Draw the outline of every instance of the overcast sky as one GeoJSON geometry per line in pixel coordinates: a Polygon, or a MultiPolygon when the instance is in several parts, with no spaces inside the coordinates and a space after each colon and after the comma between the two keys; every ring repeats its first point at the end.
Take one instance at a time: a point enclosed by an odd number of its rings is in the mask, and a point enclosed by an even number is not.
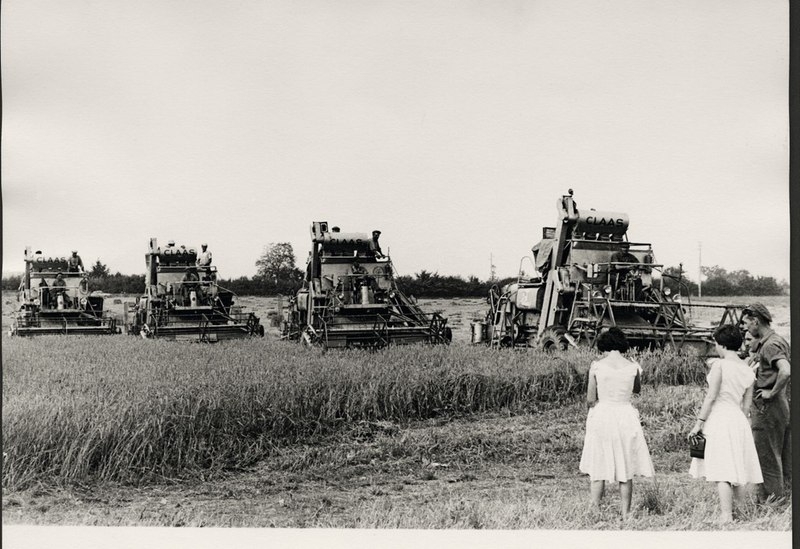
{"type": "Polygon", "coordinates": [[[115,272],[144,273],[144,255],[150,236],[195,246],[207,240],[222,276],[252,275],[262,246],[271,242],[292,242],[300,265],[305,264],[311,221],[324,219],[348,232],[380,231],[401,275],[426,270],[488,278],[491,253],[499,276],[513,275],[540,235],[542,226],[555,224],[556,200],[571,187],[579,207],[628,213],[630,240],[653,243],[657,263],[683,264],[696,279],[699,242],[704,263],[789,280],[788,87],[788,3],[783,0],[520,0],[399,1],[7,0],[2,3],[2,139],[3,272],[21,272],[25,245],[59,256],[77,248],[87,264],[99,258],[115,272]]]}

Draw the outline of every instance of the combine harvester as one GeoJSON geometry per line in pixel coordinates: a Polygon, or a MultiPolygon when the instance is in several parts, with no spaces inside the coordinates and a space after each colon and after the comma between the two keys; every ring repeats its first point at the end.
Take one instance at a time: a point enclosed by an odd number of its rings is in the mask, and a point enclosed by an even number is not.
{"type": "Polygon", "coordinates": [[[378,241],[380,231],[373,231],[371,237],[364,233],[341,233],[335,226],[329,231],[327,222],[314,222],[311,227],[312,250],[308,262],[303,286],[282,311],[282,339],[301,340],[305,345],[327,348],[377,348],[389,345],[421,343],[449,344],[453,334],[440,313],[425,313],[398,289],[394,280],[391,259],[382,253],[378,241]]]}
{"type": "Polygon", "coordinates": [[[44,258],[39,251],[34,255],[29,247],[25,249],[25,271],[19,288],[18,299],[21,304],[10,330],[11,335],[23,336],[53,334],[114,334],[119,333],[114,316],[104,311],[104,297],[90,294],[88,276],[85,272],[70,270],[67,258],[44,258]]]}
{"type": "Polygon", "coordinates": [[[203,266],[197,265],[197,253],[194,248],[176,247],[169,245],[163,249],[159,248],[155,238],[151,238],[146,260],[145,294],[132,303],[124,303],[124,313],[127,333],[144,337],[207,342],[264,335],[264,327],[252,312],[243,312],[242,308],[234,305],[234,293],[217,286],[217,267],[209,265],[203,266]]]}
{"type": "Polygon", "coordinates": [[[582,345],[593,347],[597,336],[605,328],[616,326],[625,333],[631,346],[642,349],[667,348],[684,349],[693,348],[701,355],[709,355],[713,346],[709,342],[715,326],[724,323],[739,324],[740,311],[733,305],[689,304],[691,310],[716,309],[720,318],[718,322],[703,327],[693,324],[687,314],[687,305],[671,296],[669,288],[664,288],[663,277],[654,278],[653,274],[663,271],[663,265],[655,264],[652,245],[627,242],[628,216],[623,213],[576,209],[572,189],[557,202],[558,216],[557,227],[544,227],[542,240],[533,247],[535,268],[542,275],[509,284],[500,289],[493,287],[488,298],[490,308],[484,320],[472,324],[472,343],[506,347],[527,346],[550,350],[582,345]]]}

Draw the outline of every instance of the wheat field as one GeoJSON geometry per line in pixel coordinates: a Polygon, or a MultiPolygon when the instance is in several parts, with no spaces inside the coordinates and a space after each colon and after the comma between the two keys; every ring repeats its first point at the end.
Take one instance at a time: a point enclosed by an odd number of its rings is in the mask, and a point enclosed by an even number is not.
{"type": "MultiPolygon", "coordinates": [[[[613,488],[602,518],[586,510],[586,479],[577,474],[585,417],[585,377],[594,353],[578,349],[557,355],[473,347],[457,340],[453,345],[395,347],[376,352],[346,351],[324,353],[270,337],[208,345],[143,340],[128,336],[11,338],[3,336],[3,453],[4,522],[143,525],[454,528],[621,528],[613,519],[613,488]],[[97,503],[90,514],[76,514],[75,507],[65,505],[83,491],[111,494],[104,501],[134,493],[165,493],[186,498],[176,510],[129,503],[119,509],[108,503],[97,503]],[[210,498],[200,505],[183,490],[214,486],[231,496],[210,498]],[[249,504],[238,516],[229,506],[249,504]]],[[[702,400],[705,368],[696,357],[660,352],[634,354],[644,369],[643,393],[636,401],[660,480],[644,482],[636,492],[637,520],[633,529],[707,529],[715,507],[713,486],[685,479],[688,462],[685,435],[702,400]]],[[[737,528],[783,530],[791,528],[791,507],[786,503],[757,509],[750,499],[737,528]]]]}

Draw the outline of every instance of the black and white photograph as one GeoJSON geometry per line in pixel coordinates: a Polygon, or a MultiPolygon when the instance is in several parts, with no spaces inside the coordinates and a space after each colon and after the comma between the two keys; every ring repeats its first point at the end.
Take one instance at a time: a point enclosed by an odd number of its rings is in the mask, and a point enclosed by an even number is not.
{"type": "Polygon", "coordinates": [[[7,547],[398,546],[485,547],[662,545],[791,546],[792,522],[790,232],[790,3],[783,0],[192,0],[8,0],[0,6],[2,101],[2,522],[7,547]]]}

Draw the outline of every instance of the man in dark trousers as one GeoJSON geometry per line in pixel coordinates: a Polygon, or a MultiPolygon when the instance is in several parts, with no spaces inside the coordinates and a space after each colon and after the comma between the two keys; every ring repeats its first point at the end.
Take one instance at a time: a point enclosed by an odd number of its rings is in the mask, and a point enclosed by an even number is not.
{"type": "Polygon", "coordinates": [[[632,296],[629,290],[625,296],[617,296],[626,299],[633,300],[638,298],[641,292],[642,286],[642,282],[638,272],[638,267],[630,265],[619,265],[619,263],[635,264],[639,263],[639,259],[630,252],[630,244],[627,242],[620,242],[620,249],[614,252],[610,257],[612,281],[612,288],[615,293],[626,293],[621,289],[628,282],[632,283],[632,296]]]}
{"type": "Polygon", "coordinates": [[[71,255],[68,259],[68,272],[84,272],[85,270],[84,265],[81,258],[78,254],[77,250],[73,250],[71,255]]]}
{"type": "Polygon", "coordinates": [[[379,242],[379,238],[382,232],[378,230],[372,230],[372,241],[371,246],[374,252],[377,257],[384,257],[379,242]]]}
{"type": "Polygon", "coordinates": [[[63,302],[65,307],[69,307],[69,299],[66,290],[66,281],[62,278],[64,277],[60,269],[57,273],[56,278],[53,282],[52,286],[51,295],[51,300],[53,301],[53,305],[57,307],[57,300],[59,295],[62,295],[63,302]]]}
{"type": "Polygon", "coordinates": [[[46,279],[42,277],[39,283],[39,295],[40,305],[44,308],[49,308],[51,304],[50,301],[50,295],[49,286],[46,279]]]}
{"type": "Polygon", "coordinates": [[[759,487],[759,500],[763,502],[769,497],[779,498],[783,497],[785,483],[791,484],[791,457],[790,412],[786,389],[791,373],[789,343],[771,329],[772,316],[767,308],[761,303],[754,303],[743,310],[742,316],[746,329],[754,338],[751,348],[757,364],[753,406],[751,414],[751,425],[764,481],[759,487]]]}

